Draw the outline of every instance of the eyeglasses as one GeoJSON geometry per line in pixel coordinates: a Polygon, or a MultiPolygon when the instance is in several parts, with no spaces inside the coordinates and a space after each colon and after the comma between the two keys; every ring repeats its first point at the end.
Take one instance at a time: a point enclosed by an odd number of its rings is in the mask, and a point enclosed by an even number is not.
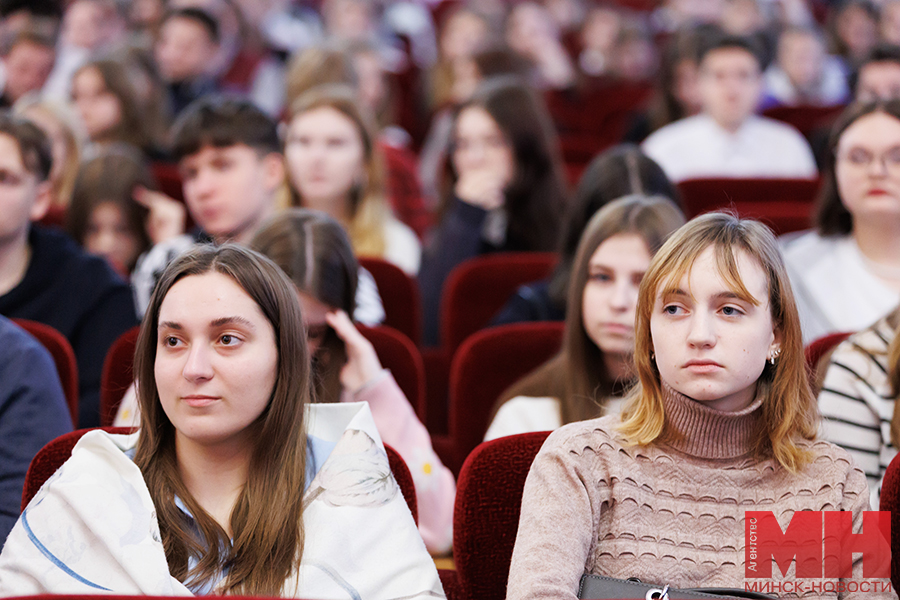
{"type": "Polygon", "coordinates": [[[864,169],[869,169],[874,161],[878,160],[884,169],[892,174],[896,175],[900,174],[900,146],[896,146],[877,156],[864,148],[855,147],[843,152],[838,152],[836,156],[839,161],[847,163],[855,168],[864,169]]]}

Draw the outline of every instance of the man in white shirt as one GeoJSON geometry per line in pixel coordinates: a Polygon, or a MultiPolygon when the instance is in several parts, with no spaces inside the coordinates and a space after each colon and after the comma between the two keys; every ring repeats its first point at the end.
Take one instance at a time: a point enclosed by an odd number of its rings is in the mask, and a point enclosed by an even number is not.
{"type": "Polygon", "coordinates": [[[747,38],[723,35],[705,47],[700,56],[699,88],[703,109],[699,115],[683,119],[662,128],[650,136],[643,144],[644,152],[659,163],[668,176],[675,182],[693,178],[731,177],[764,178],[811,178],[817,175],[816,163],[807,141],[791,126],[754,115],[763,90],[762,61],[754,43],[747,38]]]}

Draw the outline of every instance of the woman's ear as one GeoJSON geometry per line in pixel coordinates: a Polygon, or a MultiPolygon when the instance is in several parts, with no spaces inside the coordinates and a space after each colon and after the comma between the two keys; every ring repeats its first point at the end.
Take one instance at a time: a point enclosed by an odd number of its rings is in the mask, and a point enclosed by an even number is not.
{"type": "Polygon", "coordinates": [[[773,340],[770,346],[768,354],[769,357],[773,356],[777,356],[781,353],[782,349],[783,333],[780,327],[776,326],[773,330],[773,340]]]}
{"type": "Polygon", "coordinates": [[[52,183],[48,180],[37,184],[35,198],[30,211],[29,216],[32,222],[40,221],[48,212],[53,202],[52,183]]]}
{"type": "Polygon", "coordinates": [[[266,187],[272,192],[276,191],[285,181],[286,173],[284,157],[281,153],[271,152],[262,159],[264,168],[265,182],[266,187]]]}

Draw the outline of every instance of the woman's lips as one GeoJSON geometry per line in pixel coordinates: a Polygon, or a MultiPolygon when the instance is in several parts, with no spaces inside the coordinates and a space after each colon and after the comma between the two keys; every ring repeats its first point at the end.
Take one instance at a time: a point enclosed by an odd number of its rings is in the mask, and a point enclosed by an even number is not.
{"type": "Polygon", "coordinates": [[[711,373],[719,370],[723,368],[719,363],[709,360],[692,360],[685,363],[684,368],[691,372],[700,374],[711,373]]]}
{"type": "Polygon", "coordinates": [[[620,335],[633,335],[633,327],[617,323],[603,323],[602,326],[607,332],[620,335]]]}
{"type": "Polygon", "coordinates": [[[199,408],[207,406],[219,400],[219,398],[210,396],[200,395],[183,396],[182,400],[191,407],[199,408]]]}

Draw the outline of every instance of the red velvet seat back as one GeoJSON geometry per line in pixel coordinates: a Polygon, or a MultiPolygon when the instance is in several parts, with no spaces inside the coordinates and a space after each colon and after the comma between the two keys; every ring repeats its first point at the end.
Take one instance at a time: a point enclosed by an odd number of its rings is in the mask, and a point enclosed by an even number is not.
{"type": "Polygon", "coordinates": [[[361,266],[370,272],[375,280],[385,311],[385,320],[383,324],[392,327],[407,336],[413,343],[418,344],[421,339],[422,316],[421,301],[417,281],[409,276],[397,266],[384,260],[370,257],[361,257],[359,261],[361,266]]]}
{"type": "Polygon", "coordinates": [[[449,429],[454,451],[455,460],[450,467],[456,472],[468,455],[484,438],[495,403],[503,391],[546,361],[559,351],[563,336],[564,322],[527,322],[516,323],[485,329],[469,337],[457,350],[451,367],[449,393],[450,397],[449,429]]]}
{"type": "Polygon", "coordinates": [[[100,424],[105,427],[112,425],[122,399],[129,386],[134,382],[134,376],[133,367],[136,342],[141,326],[135,326],[120,335],[107,352],[104,362],[101,377],[100,402],[100,424]]]}
{"type": "Polygon", "coordinates": [[[882,485],[879,510],[891,512],[891,574],[892,586],[895,591],[900,583],[900,455],[897,455],[891,462],[886,470],[882,485]]]}
{"type": "Polygon", "coordinates": [[[582,89],[551,90],[544,94],[547,107],[559,136],[562,159],[570,168],[585,165],[597,154],[621,141],[634,113],[640,111],[652,92],[648,85],[618,82],[609,82],[603,85],[582,89]]]}
{"type": "Polygon", "coordinates": [[[688,218],[723,208],[736,210],[739,216],[761,220],[772,228],[777,235],[810,228],[813,207],[819,188],[819,180],[797,179],[717,178],[684,180],[678,184],[688,218]]]}
{"type": "Polygon", "coordinates": [[[457,572],[457,580],[466,598],[482,600],[504,600],[511,557],[517,533],[523,488],[531,463],[550,432],[533,432],[494,440],[480,444],[469,456],[459,474],[454,514],[453,551],[457,572]]]}
{"type": "Polygon", "coordinates": [[[463,262],[452,271],[445,282],[441,306],[441,347],[451,355],[468,336],[485,327],[521,285],[543,279],[548,276],[558,259],[556,253],[523,253],[499,253],[483,255],[463,262]]]}
{"type": "Polygon", "coordinates": [[[33,336],[48,350],[54,361],[71,416],[73,425],[77,427],[79,408],[79,388],[78,367],[74,351],[65,336],[53,327],[42,323],[25,319],[15,318],[12,321],[33,336]]]}
{"type": "Polygon", "coordinates": [[[412,406],[420,420],[424,420],[425,410],[425,370],[422,357],[418,349],[409,338],[393,328],[382,326],[371,328],[360,325],[359,330],[372,344],[383,367],[390,370],[397,383],[412,406]]]}
{"type": "MultiPolygon", "coordinates": [[[[21,508],[24,509],[46,480],[55,473],[70,456],[74,446],[83,435],[93,429],[81,429],[60,436],[51,441],[40,450],[32,460],[26,475],[23,491],[21,508]]],[[[405,499],[416,522],[418,518],[414,483],[410,471],[401,457],[394,449],[385,445],[391,469],[405,499]]],[[[112,433],[129,433],[134,430],[130,428],[112,427],[103,427],[105,431],[112,433]]]]}
{"type": "Polygon", "coordinates": [[[153,162],[151,165],[151,171],[153,176],[157,182],[161,192],[174,199],[184,202],[183,187],[183,181],[177,165],[163,162],[153,162]]]}
{"type": "Polygon", "coordinates": [[[764,116],[784,122],[799,130],[804,136],[808,137],[817,130],[823,128],[829,128],[834,121],[845,109],[845,105],[823,106],[803,105],[799,106],[787,106],[773,107],[762,112],[764,116]]]}
{"type": "Polygon", "coordinates": [[[833,349],[850,336],[853,332],[836,332],[817,339],[813,341],[805,347],[805,357],[811,384],[815,390],[817,380],[819,364],[825,356],[829,354],[833,349]]]}

